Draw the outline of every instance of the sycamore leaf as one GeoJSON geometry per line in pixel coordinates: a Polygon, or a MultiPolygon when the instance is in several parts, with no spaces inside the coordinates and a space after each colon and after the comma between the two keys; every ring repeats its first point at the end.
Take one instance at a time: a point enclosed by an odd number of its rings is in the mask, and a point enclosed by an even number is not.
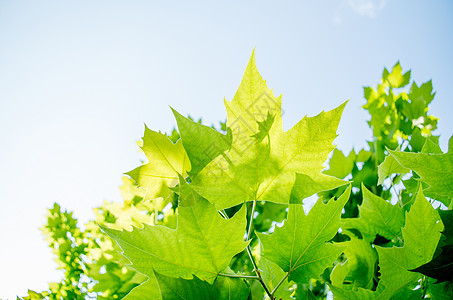
{"type": "MultiPolygon", "coordinates": [[[[382,185],[382,184],[386,178],[395,173],[401,174],[405,174],[410,172],[410,169],[404,167],[400,165],[392,155],[387,155],[389,156],[386,156],[384,161],[378,166],[378,185],[382,185]]],[[[396,151],[400,150],[399,146],[396,151]]]]}
{"type": "MultiPolygon", "coordinates": [[[[160,291],[162,296],[162,300],[197,300],[201,299],[205,300],[221,300],[225,299],[230,300],[240,300],[247,299],[249,293],[249,289],[243,279],[236,278],[224,277],[221,276],[216,279],[212,285],[195,277],[191,280],[185,280],[185,279],[169,277],[156,273],[156,277],[158,282],[160,291]]],[[[149,299],[148,297],[140,299],[149,299]]]]}
{"type": "Polygon", "coordinates": [[[409,98],[413,101],[418,101],[423,102],[426,107],[431,103],[434,98],[436,93],[433,90],[432,80],[429,80],[421,85],[420,88],[414,81],[413,83],[410,90],[409,94],[409,98]]]}
{"type": "Polygon", "coordinates": [[[443,154],[443,153],[439,145],[439,140],[437,139],[426,138],[425,142],[421,150],[422,153],[439,154],[443,154]]]}
{"type": "Polygon", "coordinates": [[[440,232],[443,228],[442,222],[439,222],[439,214],[425,198],[421,189],[419,188],[415,201],[410,210],[406,215],[406,222],[402,232],[404,243],[403,247],[384,248],[379,246],[376,247],[379,255],[380,279],[377,291],[378,290],[382,299],[387,299],[394,295],[404,295],[408,296],[419,292],[413,291],[411,285],[416,284],[422,274],[408,271],[420,266],[425,263],[429,262],[432,258],[441,235],[440,232]]]}
{"type": "Polygon", "coordinates": [[[334,285],[330,284],[328,284],[329,287],[332,291],[335,300],[349,300],[353,299],[362,300],[372,300],[376,299],[375,293],[374,291],[362,288],[359,288],[355,290],[346,290],[334,285]]]}
{"type": "MultiPolygon", "coordinates": [[[[332,111],[324,112],[314,117],[305,117],[288,131],[284,132],[282,126],[281,97],[276,98],[269,89],[256,68],[254,53],[252,55],[239,88],[231,102],[225,100],[225,105],[227,112],[227,126],[232,132],[232,140],[231,149],[209,163],[202,171],[192,178],[194,187],[203,197],[215,204],[218,209],[227,208],[251,200],[261,200],[289,204],[297,173],[307,176],[312,182],[319,183],[314,190],[312,185],[298,185],[296,194],[306,197],[320,191],[332,189],[348,183],[339,179],[322,174],[323,166],[329,154],[335,147],[331,144],[336,137],[336,131],[345,103],[332,111]],[[260,139],[266,133],[267,139],[260,139]]],[[[300,204],[302,199],[297,199],[300,204]]]]}
{"type": "Polygon", "coordinates": [[[453,138],[450,138],[449,145],[449,151],[445,154],[413,153],[394,151],[389,150],[390,153],[401,165],[414,171],[421,177],[420,180],[428,184],[428,188],[424,190],[424,194],[429,197],[443,202],[448,207],[453,197],[453,138]]]}
{"type": "Polygon", "coordinates": [[[159,286],[156,279],[155,274],[150,274],[147,280],[140,285],[137,286],[130,291],[123,299],[124,300],[138,300],[147,299],[160,300],[162,299],[161,294],[159,290],[159,286]]]}
{"type": "Polygon", "coordinates": [[[331,274],[331,278],[332,284],[341,288],[350,290],[360,288],[371,289],[373,286],[373,279],[377,266],[377,254],[375,249],[371,247],[371,244],[365,240],[352,238],[350,241],[340,243],[340,245],[344,245],[346,248],[344,252],[347,258],[345,263],[336,265],[331,274]]]}
{"type": "Polygon", "coordinates": [[[402,72],[402,68],[399,61],[398,61],[393,68],[391,73],[389,75],[387,70],[386,70],[385,68],[383,77],[387,79],[388,83],[394,88],[398,88],[406,86],[409,82],[411,74],[410,70],[407,72],[403,74],[402,72]]]}
{"type": "MultiPolygon", "coordinates": [[[[267,287],[272,291],[287,274],[276,264],[270,261],[263,257],[260,257],[258,266],[261,271],[261,275],[267,287]]],[[[274,295],[276,299],[290,299],[292,292],[288,287],[288,282],[287,280],[279,287],[274,295]]]]}
{"type": "Polygon", "coordinates": [[[378,234],[390,240],[400,235],[405,221],[404,210],[373,194],[362,184],[363,202],[359,209],[359,218],[352,218],[342,219],[345,223],[342,229],[350,229],[354,228],[360,231],[365,239],[370,242],[374,241],[376,234],[378,234]]]}
{"type": "Polygon", "coordinates": [[[258,133],[252,136],[253,137],[258,141],[256,142],[260,142],[268,135],[274,121],[275,117],[270,114],[270,112],[268,112],[266,119],[263,121],[262,122],[258,121],[258,133]]]}
{"type": "Polygon", "coordinates": [[[176,185],[178,181],[178,173],[186,176],[191,167],[190,162],[180,140],[175,144],[165,135],[159,132],[152,131],[145,126],[145,132],[143,138],[143,145],[141,148],[148,159],[148,163],[134,169],[126,174],[130,176],[142,187],[146,189],[146,195],[145,199],[153,199],[159,196],[162,189],[176,185]]]}
{"type": "Polygon", "coordinates": [[[229,129],[226,136],[212,128],[198,123],[190,119],[183,116],[173,109],[172,110],[176,119],[183,146],[187,152],[192,168],[189,174],[194,175],[200,172],[208,163],[231,147],[231,141],[232,137],[229,129]]]}
{"type": "Polygon", "coordinates": [[[244,208],[237,212],[235,216],[227,220],[220,216],[214,206],[203,198],[190,207],[179,206],[178,225],[176,229],[172,229],[162,226],[149,226],[145,225],[143,229],[134,228],[131,232],[114,230],[100,226],[111,238],[115,239],[124,252],[124,256],[130,260],[133,268],[149,277],[153,276],[154,270],[166,276],[179,277],[190,280],[195,274],[198,278],[212,283],[219,272],[227,268],[232,257],[243,250],[247,244],[243,240],[246,221],[244,208]]]}
{"type": "Polygon", "coordinates": [[[419,272],[430,277],[437,279],[437,283],[441,283],[446,281],[453,282],[453,213],[452,209],[447,211],[439,211],[439,214],[444,225],[444,229],[442,232],[442,238],[437,247],[433,260],[411,271],[419,272]]]}
{"type": "Polygon", "coordinates": [[[435,279],[430,279],[429,282],[428,291],[428,295],[431,297],[428,299],[441,300],[449,300],[453,299],[453,290],[451,285],[450,285],[446,282],[440,283],[438,284],[434,283],[435,279]]]}
{"type": "Polygon", "coordinates": [[[347,157],[340,150],[334,149],[332,157],[329,162],[329,169],[323,172],[324,174],[333,176],[339,178],[344,178],[351,173],[355,164],[356,156],[354,149],[351,151],[347,157]]]}
{"type": "Polygon", "coordinates": [[[291,205],[288,213],[288,217],[283,227],[275,229],[274,233],[270,235],[258,233],[257,234],[263,245],[265,258],[279,265],[284,271],[289,273],[289,279],[298,283],[306,283],[312,278],[318,278],[320,274],[336,260],[344,248],[327,242],[335,236],[339,229],[341,223],[340,218],[342,210],[349,198],[351,190],[351,186],[349,186],[340,198],[335,201],[332,199],[326,204],[319,200],[306,216],[301,205],[291,205]]]}

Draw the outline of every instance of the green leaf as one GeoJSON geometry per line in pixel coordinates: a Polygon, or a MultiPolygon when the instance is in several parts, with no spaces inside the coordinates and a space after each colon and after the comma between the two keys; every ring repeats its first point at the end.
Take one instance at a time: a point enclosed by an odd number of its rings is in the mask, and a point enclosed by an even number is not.
{"type": "MultiPolygon", "coordinates": [[[[378,184],[382,186],[382,184],[386,178],[395,173],[401,174],[405,174],[410,172],[410,169],[404,167],[400,165],[392,155],[388,155],[385,159],[378,167],[378,184]]],[[[398,148],[396,151],[400,150],[398,146],[398,148]]]]}
{"type": "Polygon", "coordinates": [[[402,72],[402,68],[399,62],[400,61],[398,61],[393,68],[391,73],[387,75],[387,80],[393,88],[398,88],[406,86],[409,82],[411,74],[410,70],[407,72],[403,74],[402,72]]]}
{"type": "Polygon", "coordinates": [[[430,262],[410,271],[419,272],[432,278],[437,279],[437,283],[441,283],[447,281],[453,284],[453,213],[452,209],[447,211],[439,211],[439,214],[444,225],[444,229],[442,232],[442,238],[437,247],[436,252],[433,259],[430,262]]]}
{"type": "Polygon", "coordinates": [[[376,299],[376,294],[374,291],[366,289],[360,288],[359,288],[355,290],[346,290],[336,286],[329,284],[329,286],[333,293],[334,297],[335,300],[349,300],[353,299],[362,300],[372,300],[376,299]]]}
{"type": "Polygon", "coordinates": [[[432,258],[441,235],[440,232],[443,228],[442,222],[438,222],[440,218],[438,213],[426,199],[420,187],[415,200],[415,201],[406,217],[406,222],[405,226],[402,230],[402,234],[405,246],[401,247],[384,248],[379,246],[376,247],[379,257],[379,265],[381,274],[378,287],[381,299],[387,299],[396,294],[403,293],[409,295],[414,293],[411,284],[415,283],[421,278],[421,274],[408,271],[420,266],[425,263],[429,262],[432,258]]]}
{"type": "Polygon", "coordinates": [[[431,279],[429,283],[428,292],[429,297],[430,295],[430,299],[439,300],[449,300],[453,299],[453,290],[451,286],[446,282],[441,283],[437,284],[433,284],[434,279],[431,279]]]}
{"type": "Polygon", "coordinates": [[[155,274],[150,274],[148,279],[140,285],[132,289],[123,299],[124,300],[132,300],[151,299],[160,300],[162,299],[161,295],[155,274]]]}
{"type": "Polygon", "coordinates": [[[368,241],[352,238],[352,240],[339,244],[346,247],[344,252],[347,258],[345,263],[336,265],[331,274],[332,285],[345,288],[352,289],[362,288],[369,289],[373,288],[373,279],[377,266],[377,255],[375,250],[368,241]],[[349,285],[349,287],[345,286],[349,285]]]}
{"type": "Polygon", "coordinates": [[[172,229],[162,226],[151,226],[145,225],[143,229],[135,229],[131,232],[125,231],[117,231],[101,226],[104,232],[117,241],[124,252],[124,256],[130,260],[133,268],[149,277],[156,271],[163,275],[191,279],[193,275],[212,284],[218,273],[226,269],[232,257],[243,250],[247,244],[243,240],[246,221],[244,207],[233,218],[226,220],[220,216],[214,206],[202,198],[195,205],[188,207],[179,207],[178,224],[177,229],[172,229]]]}
{"type": "Polygon", "coordinates": [[[443,154],[443,153],[439,145],[439,141],[438,139],[436,140],[430,138],[426,138],[426,140],[421,151],[422,153],[437,154],[443,154]]]}
{"type": "Polygon", "coordinates": [[[268,136],[270,130],[275,119],[275,117],[271,115],[269,111],[268,112],[266,119],[263,121],[262,122],[258,121],[258,133],[252,136],[253,137],[258,141],[256,142],[262,142],[263,139],[267,136],[268,136]]]}
{"type": "Polygon", "coordinates": [[[378,234],[386,238],[391,240],[401,234],[401,228],[404,226],[405,218],[403,209],[388,202],[380,197],[377,196],[372,193],[362,184],[363,202],[359,209],[359,218],[352,218],[342,219],[345,223],[342,229],[350,229],[354,228],[360,231],[365,239],[370,242],[374,241],[376,234],[378,234]]]}
{"type": "Polygon", "coordinates": [[[187,280],[179,278],[175,278],[169,277],[156,273],[156,276],[162,296],[162,300],[197,300],[201,299],[212,300],[222,299],[235,300],[241,300],[246,299],[249,293],[249,289],[243,279],[224,277],[221,276],[216,279],[212,285],[195,277],[191,280],[187,280]]]}
{"type": "MultiPolygon", "coordinates": [[[[276,264],[270,261],[263,257],[261,257],[259,261],[259,267],[262,272],[261,273],[263,280],[271,292],[287,274],[276,264]]],[[[290,297],[292,293],[288,287],[288,280],[285,280],[283,284],[279,287],[274,295],[276,299],[291,299],[290,297]]]]}
{"type": "Polygon", "coordinates": [[[350,185],[340,198],[336,202],[332,198],[326,205],[319,200],[306,216],[301,205],[290,205],[288,216],[283,227],[275,229],[274,233],[270,235],[258,233],[257,234],[263,245],[265,258],[279,265],[284,271],[289,273],[289,279],[298,283],[306,283],[312,278],[318,278],[321,273],[335,261],[342,251],[343,247],[327,242],[335,236],[339,229],[341,212],[350,195],[351,188],[350,185]]]}
{"type": "Polygon", "coordinates": [[[334,149],[332,157],[329,162],[329,169],[323,172],[324,174],[333,176],[339,178],[344,178],[349,175],[352,171],[355,165],[356,155],[353,148],[347,157],[340,150],[334,149]]]}
{"type": "Polygon", "coordinates": [[[453,197],[453,138],[450,138],[449,145],[449,149],[448,153],[444,154],[413,153],[394,151],[389,150],[390,153],[401,165],[414,171],[420,176],[421,181],[426,183],[430,186],[424,191],[425,195],[432,198],[443,202],[448,207],[453,197]]]}
{"type": "Polygon", "coordinates": [[[183,116],[173,109],[172,110],[176,119],[182,142],[184,147],[187,152],[192,168],[189,174],[194,175],[198,173],[210,162],[219,155],[230,149],[231,147],[232,138],[230,129],[226,135],[224,135],[210,127],[195,122],[190,119],[183,116]]]}
{"type": "Polygon", "coordinates": [[[148,163],[134,169],[126,174],[130,176],[142,187],[146,189],[146,199],[153,199],[159,196],[162,189],[176,185],[178,181],[178,174],[186,174],[191,168],[190,162],[186,153],[180,140],[175,144],[165,135],[159,132],[152,131],[145,126],[145,132],[143,138],[143,145],[141,148],[148,159],[148,163]]]}
{"type": "MultiPolygon", "coordinates": [[[[225,101],[225,105],[227,112],[227,125],[231,130],[233,136],[231,149],[222,156],[218,156],[193,178],[193,184],[198,193],[216,205],[218,209],[231,207],[246,201],[259,200],[288,204],[290,200],[297,173],[307,176],[310,182],[320,183],[315,187],[298,185],[296,194],[306,197],[322,190],[331,189],[348,183],[339,179],[320,173],[324,168],[324,164],[329,154],[334,148],[332,143],[336,136],[336,131],[345,103],[333,110],[311,118],[305,117],[286,133],[282,128],[281,97],[276,98],[269,89],[256,68],[254,53],[252,55],[239,88],[231,102],[225,101]],[[264,134],[266,131],[269,138],[259,142],[256,137],[264,134]],[[273,116],[273,122],[267,116],[273,116]]],[[[302,199],[297,199],[300,204],[302,199]]]]}

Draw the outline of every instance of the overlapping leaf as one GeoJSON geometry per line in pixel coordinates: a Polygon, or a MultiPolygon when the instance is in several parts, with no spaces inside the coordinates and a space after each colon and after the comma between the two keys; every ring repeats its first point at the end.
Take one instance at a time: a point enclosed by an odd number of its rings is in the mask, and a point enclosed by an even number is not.
{"type": "Polygon", "coordinates": [[[394,151],[389,150],[390,153],[401,165],[414,171],[421,177],[420,180],[428,184],[429,186],[424,192],[426,196],[430,197],[443,202],[448,207],[453,197],[453,138],[450,138],[449,145],[449,151],[445,154],[413,153],[394,151]]]}
{"type": "Polygon", "coordinates": [[[437,247],[433,260],[413,270],[413,271],[421,273],[431,277],[437,279],[437,284],[448,281],[448,282],[453,283],[453,213],[452,209],[447,211],[439,211],[439,214],[444,225],[444,229],[442,233],[442,238],[437,247]]]}
{"type": "Polygon", "coordinates": [[[365,240],[352,238],[349,242],[340,243],[346,247],[344,252],[347,258],[345,263],[336,265],[332,272],[331,277],[332,284],[341,288],[349,290],[355,290],[359,288],[370,289],[373,287],[373,280],[377,266],[377,254],[375,249],[371,247],[371,244],[365,240]]]}
{"type": "Polygon", "coordinates": [[[334,149],[332,157],[329,162],[329,169],[323,172],[324,174],[334,176],[338,178],[344,178],[352,172],[357,156],[353,148],[347,157],[339,149],[334,149]]]}
{"type": "MultiPolygon", "coordinates": [[[[253,54],[249,62],[239,88],[231,102],[224,100],[227,113],[227,126],[232,132],[231,148],[205,166],[193,179],[193,185],[202,196],[215,204],[219,209],[226,208],[251,200],[262,200],[289,204],[291,200],[300,203],[302,199],[320,191],[334,188],[346,184],[346,182],[322,173],[324,163],[334,148],[332,143],[336,136],[336,131],[345,103],[330,112],[324,112],[314,117],[305,117],[291,129],[285,133],[282,128],[281,97],[276,98],[258,72],[253,54]],[[296,180],[297,172],[305,176],[296,180]],[[310,182],[315,184],[305,184],[310,182]]],[[[199,146],[187,148],[189,157],[194,157],[202,153],[210,153],[209,149],[216,146],[209,143],[189,141],[189,139],[203,139],[201,125],[194,123],[190,125],[185,124],[179,128],[184,145],[189,144],[199,146]],[[191,137],[191,132],[198,133],[191,137]]],[[[216,136],[213,141],[219,140],[216,136]]],[[[182,119],[177,115],[178,121],[182,119]]]]}
{"type": "Polygon", "coordinates": [[[440,233],[443,228],[442,222],[438,222],[440,218],[438,214],[424,196],[420,188],[409,213],[407,213],[405,226],[402,230],[402,234],[404,242],[404,247],[395,247],[389,248],[377,247],[379,258],[379,265],[381,274],[378,288],[379,296],[383,299],[387,299],[395,295],[408,297],[411,295],[417,294],[421,291],[414,291],[411,284],[415,285],[422,275],[418,273],[408,271],[418,267],[425,263],[429,262],[432,258],[441,235],[440,233]]]}
{"type": "Polygon", "coordinates": [[[177,184],[178,180],[178,174],[186,175],[191,168],[190,162],[186,152],[180,140],[175,144],[165,135],[159,132],[152,131],[145,126],[145,130],[143,138],[143,145],[141,148],[148,159],[148,163],[137,168],[127,173],[130,176],[142,187],[146,189],[146,199],[153,199],[159,196],[164,196],[160,193],[169,193],[167,187],[171,187],[177,184]]]}
{"type": "Polygon", "coordinates": [[[342,196],[337,200],[331,199],[327,204],[323,204],[321,200],[317,202],[306,216],[301,205],[290,205],[289,213],[283,227],[275,229],[274,233],[270,235],[257,233],[263,245],[264,251],[263,257],[279,265],[284,271],[289,273],[289,279],[299,283],[306,283],[312,278],[318,278],[325,268],[330,267],[345,248],[327,242],[335,236],[341,224],[340,218],[342,209],[348,200],[351,192],[351,187],[349,186],[342,196]]]}
{"type": "Polygon", "coordinates": [[[241,209],[234,217],[228,220],[221,218],[214,206],[204,199],[199,199],[193,206],[179,206],[178,225],[177,229],[172,229],[162,226],[149,226],[145,225],[143,229],[135,229],[131,232],[125,231],[118,231],[102,227],[107,234],[116,240],[123,250],[125,255],[132,263],[133,268],[149,277],[153,276],[155,270],[163,275],[191,279],[193,275],[212,283],[219,272],[226,269],[232,257],[243,250],[247,244],[243,240],[246,220],[245,215],[245,209],[241,209]]]}
{"type": "Polygon", "coordinates": [[[363,202],[359,209],[359,218],[352,218],[344,219],[345,224],[342,228],[346,229],[350,229],[354,228],[360,231],[364,238],[370,242],[374,241],[376,234],[378,234],[390,240],[401,234],[401,228],[404,226],[405,218],[403,209],[388,202],[370,192],[366,187],[362,185],[363,202]]]}
{"type": "MultiPolygon", "coordinates": [[[[395,173],[404,174],[409,173],[410,171],[411,170],[400,165],[392,155],[388,155],[385,159],[378,167],[378,184],[383,184],[384,180],[391,175],[395,173]]],[[[397,151],[401,150],[398,147],[397,151]]]]}
{"type": "Polygon", "coordinates": [[[224,135],[212,128],[193,121],[183,116],[173,109],[172,110],[176,119],[179,131],[181,136],[181,140],[190,160],[192,167],[190,173],[192,175],[199,173],[206,165],[219,155],[230,149],[232,136],[231,135],[231,131],[229,130],[227,135],[224,135]]]}
{"type": "MultiPolygon", "coordinates": [[[[247,298],[249,291],[248,287],[242,279],[237,278],[221,277],[217,278],[213,284],[210,284],[195,277],[191,280],[169,277],[156,273],[156,276],[158,284],[158,290],[160,290],[162,300],[197,300],[201,299],[206,300],[242,300],[247,298]]],[[[145,298],[139,298],[141,299],[151,299],[144,294],[145,298]]]]}

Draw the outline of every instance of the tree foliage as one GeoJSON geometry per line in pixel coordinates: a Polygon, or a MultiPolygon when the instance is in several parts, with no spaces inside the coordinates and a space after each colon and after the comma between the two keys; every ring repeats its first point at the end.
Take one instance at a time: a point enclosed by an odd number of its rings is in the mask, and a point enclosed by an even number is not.
{"type": "Polygon", "coordinates": [[[313,117],[304,117],[288,131],[282,129],[281,97],[275,97],[258,71],[253,53],[239,87],[232,101],[225,100],[227,121],[218,128],[206,126],[173,110],[178,128],[169,135],[146,128],[141,149],[149,160],[126,174],[121,189],[124,203],[105,203],[95,210],[95,219],[80,227],[71,214],[56,205],[48,213],[47,223],[43,229],[60,269],[65,271],[61,282],[49,284],[49,289],[40,293],[30,291],[24,299],[315,299],[323,299],[331,292],[336,299],[447,299],[452,296],[452,201],[453,173],[452,138],[446,154],[440,149],[438,137],[432,135],[439,120],[429,114],[428,107],[435,97],[431,81],[418,86],[397,62],[391,71],[384,69],[381,81],[376,88],[364,87],[365,109],[372,115],[368,123],[374,135],[365,148],[345,154],[332,145],[345,104],[313,117]],[[306,198],[315,194],[319,198],[311,210],[303,205],[306,198]],[[329,167],[323,171],[327,159],[329,167]]]}

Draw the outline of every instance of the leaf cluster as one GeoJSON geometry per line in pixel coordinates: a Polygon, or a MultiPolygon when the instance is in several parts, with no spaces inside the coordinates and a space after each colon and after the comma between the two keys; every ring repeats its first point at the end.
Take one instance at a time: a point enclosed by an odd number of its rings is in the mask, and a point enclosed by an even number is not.
{"type": "Polygon", "coordinates": [[[217,129],[185,117],[172,108],[178,127],[169,135],[146,128],[140,146],[148,161],[128,173],[121,188],[124,203],[105,203],[95,210],[95,220],[89,222],[81,229],[71,214],[56,205],[49,212],[44,231],[60,268],[66,273],[63,281],[49,285],[49,290],[41,293],[30,291],[26,299],[323,299],[331,292],[335,299],[441,299],[452,297],[452,198],[453,138],[448,153],[443,153],[433,132],[436,128],[438,119],[430,115],[428,107],[435,96],[431,81],[418,85],[410,80],[411,71],[404,73],[398,62],[391,71],[384,69],[382,79],[376,88],[366,87],[364,93],[367,103],[363,106],[370,114],[369,124],[374,136],[364,149],[346,154],[332,146],[345,103],[336,108],[313,117],[305,117],[286,132],[282,126],[281,96],[275,97],[258,71],[252,54],[237,92],[231,101],[224,100],[228,120],[217,129]],[[318,199],[311,209],[303,203],[309,196],[318,199]]]}

